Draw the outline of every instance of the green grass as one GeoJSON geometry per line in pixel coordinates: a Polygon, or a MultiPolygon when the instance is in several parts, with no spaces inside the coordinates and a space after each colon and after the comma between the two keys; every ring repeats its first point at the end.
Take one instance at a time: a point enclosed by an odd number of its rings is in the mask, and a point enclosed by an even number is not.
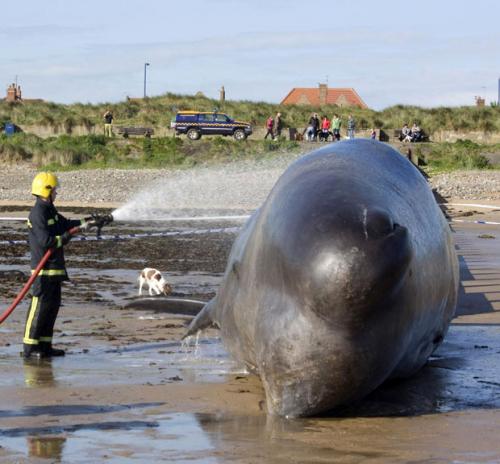
{"type": "Polygon", "coordinates": [[[249,140],[239,142],[230,138],[220,137],[204,138],[198,141],[191,141],[185,138],[175,137],[112,139],[94,135],[82,136],[72,136],[64,135],[45,139],[29,134],[19,133],[9,137],[4,135],[0,136],[0,156],[3,161],[11,162],[28,161],[39,167],[56,170],[66,170],[78,168],[104,168],[108,167],[123,168],[183,168],[201,164],[225,163],[243,159],[259,159],[273,156],[277,153],[297,153],[301,149],[299,143],[283,140],[279,141],[249,140]]]}
{"type": "Polygon", "coordinates": [[[62,105],[49,102],[31,102],[19,104],[0,102],[0,126],[9,120],[20,126],[32,125],[57,127],[60,133],[72,134],[76,126],[81,126],[88,129],[102,126],[102,117],[106,109],[111,109],[114,113],[116,125],[149,126],[155,129],[168,127],[177,110],[192,109],[203,111],[212,111],[216,109],[227,113],[237,119],[248,121],[256,127],[263,127],[268,116],[278,111],[282,111],[285,127],[304,127],[313,111],[321,115],[331,116],[337,112],[345,122],[350,112],[356,118],[358,129],[398,129],[406,122],[411,125],[415,120],[428,134],[441,130],[453,130],[493,132],[500,131],[500,106],[480,107],[471,106],[450,108],[444,107],[426,109],[414,106],[396,105],[380,111],[355,108],[342,108],[332,105],[317,107],[294,105],[285,106],[263,102],[237,101],[227,101],[222,104],[216,100],[202,97],[168,94],[156,97],[115,103],[62,105]]]}
{"type": "MultiPolygon", "coordinates": [[[[93,168],[164,168],[181,169],[197,165],[232,163],[237,160],[248,159],[257,160],[271,158],[284,153],[297,154],[304,150],[304,146],[296,142],[283,139],[278,141],[266,140],[248,140],[238,142],[226,136],[205,137],[198,141],[191,141],[184,137],[133,138],[126,139],[118,138],[109,139],[99,135],[75,136],[65,135],[43,139],[31,134],[18,133],[10,137],[4,135],[0,136],[0,159],[11,163],[23,161],[30,162],[41,168],[56,170],[65,170],[93,168]]],[[[412,145],[415,154],[425,162],[427,171],[434,172],[461,169],[491,169],[484,152],[500,152],[500,145],[482,145],[466,140],[460,140],[454,143],[425,143],[412,145]]],[[[306,149],[311,150],[318,147],[308,145],[306,149]]]]}
{"type": "Polygon", "coordinates": [[[476,169],[493,169],[488,160],[483,154],[487,151],[495,151],[500,152],[500,144],[494,145],[481,145],[468,140],[459,140],[454,143],[446,143],[418,144],[413,147],[417,156],[423,160],[426,166],[426,170],[431,174],[453,170],[476,169]]]}

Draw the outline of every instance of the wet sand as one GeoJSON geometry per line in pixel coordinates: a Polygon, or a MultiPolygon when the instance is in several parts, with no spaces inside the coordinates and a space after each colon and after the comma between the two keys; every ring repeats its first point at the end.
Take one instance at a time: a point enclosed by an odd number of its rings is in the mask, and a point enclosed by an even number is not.
{"type": "MultiPolygon", "coordinates": [[[[410,380],[386,383],[362,402],[322,418],[290,420],[268,417],[263,411],[263,392],[258,378],[247,374],[227,356],[215,330],[208,331],[198,345],[182,346],[180,339],[191,317],[151,310],[123,308],[136,297],[138,271],[146,266],[158,267],[173,285],[176,296],[206,301],[216,292],[235,233],[210,233],[120,241],[72,242],[65,251],[72,280],[63,290],[63,306],[56,325],[55,342],[67,351],[67,357],[43,362],[24,362],[19,356],[27,304],[26,300],[0,328],[0,462],[192,462],[209,463],[308,462],[371,463],[416,462],[439,463],[455,462],[500,463],[499,425],[500,421],[500,241],[499,226],[456,221],[452,225],[461,265],[461,283],[458,313],[444,342],[425,368],[410,380]]],[[[0,306],[5,309],[27,278],[28,258],[26,245],[1,245],[0,272],[0,306]]],[[[116,234],[160,230],[188,230],[200,224],[187,223],[116,224],[104,233],[116,234]]],[[[450,208],[450,215],[457,220],[500,222],[500,211],[458,206],[450,208]]],[[[17,222],[1,222],[0,240],[25,238],[24,226],[17,222]]],[[[230,227],[238,224],[219,222],[210,226],[230,227]]]]}

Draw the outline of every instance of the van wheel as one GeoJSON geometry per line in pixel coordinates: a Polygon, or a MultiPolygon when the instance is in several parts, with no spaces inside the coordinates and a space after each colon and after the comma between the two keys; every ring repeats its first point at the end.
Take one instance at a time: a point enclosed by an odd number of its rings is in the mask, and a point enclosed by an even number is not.
{"type": "Polygon", "coordinates": [[[192,128],[188,130],[186,136],[191,140],[199,140],[201,137],[201,133],[198,129],[194,129],[192,128]]]}
{"type": "Polygon", "coordinates": [[[244,131],[240,129],[239,129],[235,131],[233,135],[234,139],[239,141],[244,140],[246,139],[246,135],[244,131]]]}

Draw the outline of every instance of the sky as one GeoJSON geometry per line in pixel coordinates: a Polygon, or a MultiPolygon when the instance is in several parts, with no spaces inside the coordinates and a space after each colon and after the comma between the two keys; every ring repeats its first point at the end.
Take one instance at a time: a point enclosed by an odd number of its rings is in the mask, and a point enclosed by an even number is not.
{"type": "Polygon", "coordinates": [[[145,63],[150,63],[146,73],[148,97],[168,93],[193,94],[199,91],[212,98],[218,98],[221,86],[225,87],[227,99],[279,103],[293,87],[317,87],[319,83],[328,83],[329,87],[353,87],[369,107],[378,110],[397,104],[408,104],[426,107],[472,105],[476,94],[486,98],[486,102],[497,101],[500,72],[500,0],[437,0],[401,1],[334,0],[319,2],[291,0],[44,0],[18,0],[9,6],[3,1],[0,28],[0,85],[5,88],[17,79],[25,98],[39,98],[60,103],[98,103],[123,101],[127,96],[143,97],[145,63]]]}

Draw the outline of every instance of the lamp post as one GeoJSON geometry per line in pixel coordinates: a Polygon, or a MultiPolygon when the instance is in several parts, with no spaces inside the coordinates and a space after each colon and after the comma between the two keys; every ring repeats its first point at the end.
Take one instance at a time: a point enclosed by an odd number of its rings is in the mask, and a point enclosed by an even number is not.
{"type": "Polygon", "coordinates": [[[146,62],[145,64],[144,62],[144,99],[145,99],[147,95],[146,92],[146,83],[147,67],[151,64],[146,62]]]}

